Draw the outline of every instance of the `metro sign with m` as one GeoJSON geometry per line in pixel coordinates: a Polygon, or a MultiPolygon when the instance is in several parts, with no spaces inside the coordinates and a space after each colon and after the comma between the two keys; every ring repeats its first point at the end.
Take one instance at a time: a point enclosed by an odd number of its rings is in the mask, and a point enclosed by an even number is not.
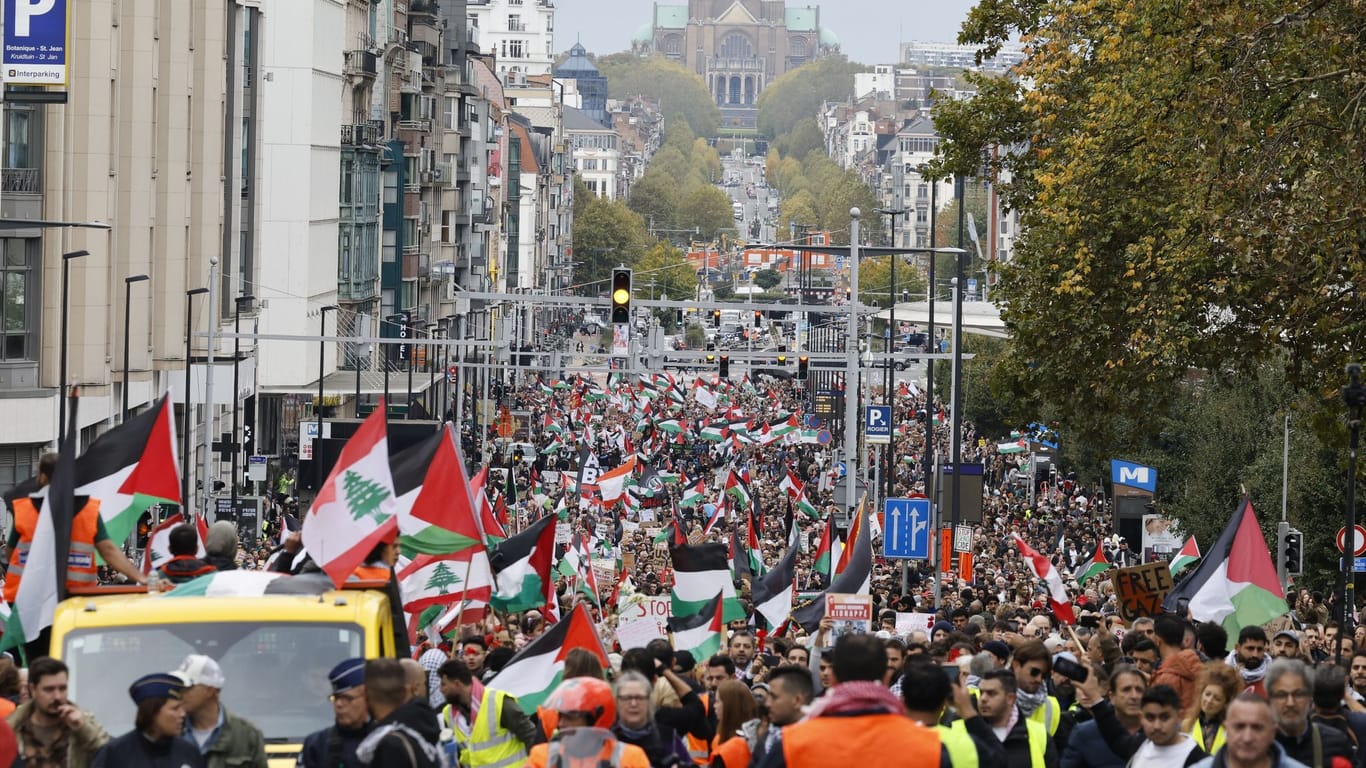
{"type": "Polygon", "coordinates": [[[1157,480],[1157,469],[1135,463],[1118,460],[1111,460],[1112,480],[1113,485],[1138,489],[1154,494],[1157,480]]]}

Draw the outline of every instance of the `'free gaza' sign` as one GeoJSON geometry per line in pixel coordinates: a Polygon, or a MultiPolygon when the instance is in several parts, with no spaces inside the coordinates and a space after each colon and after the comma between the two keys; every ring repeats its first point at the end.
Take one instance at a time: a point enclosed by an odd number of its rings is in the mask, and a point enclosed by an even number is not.
{"type": "Polygon", "coordinates": [[[1119,615],[1127,622],[1140,617],[1154,617],[1162,613],[1162,602],[1174,586],[1168,563],[1160,561],[1137,566],[1112,570],[1110,576],[1118,604],[1119,615]]]}

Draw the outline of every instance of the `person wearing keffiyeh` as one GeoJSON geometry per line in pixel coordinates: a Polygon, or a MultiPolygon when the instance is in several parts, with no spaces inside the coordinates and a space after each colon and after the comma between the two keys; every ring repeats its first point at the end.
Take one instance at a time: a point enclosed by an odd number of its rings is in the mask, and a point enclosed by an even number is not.
{"type": "Polygon", "coordinates": [[[937,732],[905,717],[903,704],[881,683],[886,666],[884,642],[871,634],[852,634],[839,638],[833,652],[833,676],[836,684],[810,706],[804,719],[783,729],[776,744],[763,756],[760,768],[802,768],[835,765],[878,765],[884,763],[887,755],[898,755],[898,764],[921,766],[952,766],[952,761],[937,732]]]}

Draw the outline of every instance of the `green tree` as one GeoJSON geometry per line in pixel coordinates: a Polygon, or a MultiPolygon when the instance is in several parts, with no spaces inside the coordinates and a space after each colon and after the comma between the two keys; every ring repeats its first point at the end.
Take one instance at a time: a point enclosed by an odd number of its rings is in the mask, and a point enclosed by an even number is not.
{"type": "Polygon", "coordinates": [[[801,159],[805,158],[812,152],[825,153],[825,142],[824,137],[814,118],[807,118],[798,122],[796,126],[789,132],[779,137],[775,143],[781,155],[801,159]]]}
{"type": "Polygon", "coordinates": [[[373,517],[377,524],[382,523],[390,517],[381,511],[381,505],[390,498],[391,492],[372,480],[354,471],[348,469],[343,472],[342,484],[347,506],[356,522],[366,517],[373,517]]]}
{"type": "Polygon", "coordinates": [[[675,216],[681,202],[681,191],[677,184],[665,173],[648,171],[632,184],[628,202],[629,208],[640,216],[647,225],[665,229],[674,228],[675,216]]]}
{"type": "Polygon", "coordinates": [[[595,61],[601,72],[608,80],[609,94],[612,98],[623,98],[635,95],[644,95],[657,99],[666,121],[679,115],[686,119],[692,133],[698,136],[713,137],[719,133],[721,123],[720,112],[700,76],[686,68],[659,55],[642,58],[628,52],[624,52],[599,58],[595,61]]]}
{"type": "Polygon", "coordinates": [[[698,229],[701,240],[714,240],[723,232],[733,231],[734,225],[731,200],[727,194],[719,188],[695,181],[689,187],[677,207],[674,221],[679,229],[698,229]]]}
{"type": "Polygon", "coordinates": [[[1123,0],[1103,6],[1086,2],[1061,12],[1035,0],[983,0],[971,13],[960,38],[987,53],[1017,35],[1030,41],[1030,54],[1010,79],[972,76],[976,98],[938,104],[935,123],[945,139],[938,172],[975,174],[987,149],[1010,148],[992,155],[992,171],[1010,173],[1002,188],[1009,206],[1020,213],[1021,231],[998,292],[1015,339],[1001,367],[1010,390],[1037,415],[1053,409],[1076,439],[1096,445],[1130,445],[1155,428],[1148,415],[1172,407],[1192,371],[1252,374],[1263,362],[1283,367],[1296,390],[1323,391],[1340,384],[1342,366],[1363,348],[1357,290],[1366,278],[1360,222],[1366,220],[1366,127],[1361,104],[1364,61],[1360,53],[1360,9],[1351,4],[1281,0],[1199,0],[1193,7],[1162,0],[1123,0]]]}
{"type": "Polygon", "coordinates": [[[770,138],[775,138],[789,132],[802,120],[819,113],[822,105],[827,102],[844,102],[852,98],[854,91],[854,74],[869,71],[867,66],[851,62],[842,57],[825,57],[793,70],[770,82],[757,101],[758,111],[757,123],[759,131],[770,138]]]}
{"type": "Polygon", "coordinates": [[[860,299],[863,303],[884,308],[889,306],[889,294],[894,288],[896,299],[900,303],[903,292],[907,293],[912,301],[919,301],[925,299],[927,281],[922,269],[908,262],[905,256],[897,265],[895,287],[891,283],[891,255],[873,258],[861,258],[859,282],[860,299]]]}
{"type": "Polygon", "coordinates": [[[581,210],[576,211],[572,237],[575,258],[583,264],[576,269],[575,279],[583,288],[583,292],[590,295],[598,294],[610,278],[610,270],[620,263],[633,263],[646,251],[648,239],[644,220],[621,202],[597,197],[586,192],[575,200],[576,209],[585,197],[581,210]]]}
{"type": "Polygon", "coordinates": [[[451,587],[461,583],[461,579],[446,563],[442,560],[433,571],[426,584],[424,589],[438,591],[444,594],[448,594],[451,587]]]}
{"type": "Polygon", "coordinates": [[[772,289],[781,283],[783,279],[782,273],[770,268],[757,272],[754,277],[754,281],[757,285],[765,290],[772,289]]]}
{"type": "Polygon", "coordinates": [[[688,262],[682,250],[661,241],[656,243],[639,259],[631,265],[634,271],[633,292],[636,296],[649,297],[653,284],[655,299],[667,294],[671,299],[690,298],[696,295],[697,285],[697,273],[688,262]]]}

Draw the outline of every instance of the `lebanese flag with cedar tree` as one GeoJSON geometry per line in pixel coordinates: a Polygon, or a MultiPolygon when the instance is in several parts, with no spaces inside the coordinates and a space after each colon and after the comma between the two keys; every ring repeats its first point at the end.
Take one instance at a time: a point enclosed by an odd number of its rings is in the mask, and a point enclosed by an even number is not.
{"type": "Polygon", "coordinates": [[[339,588],[379,543],[396,536],[398,528],[395,496],[387,446],[385,405],[382,401],[343,447],[338,460],[302,522],[302,542],[312,558],[339,588]]]}
{"type": "Polygon", "coordinates": [[[1050,560],[1029,547],[1019,535],[1014,533],[1014,538],[1024,562],[1034,576],[1044,581],[1048,586],[1051,609],[1060,622],[1071,625],[1077,623],[1071,602],[1059,573],[1050,560]]]}

